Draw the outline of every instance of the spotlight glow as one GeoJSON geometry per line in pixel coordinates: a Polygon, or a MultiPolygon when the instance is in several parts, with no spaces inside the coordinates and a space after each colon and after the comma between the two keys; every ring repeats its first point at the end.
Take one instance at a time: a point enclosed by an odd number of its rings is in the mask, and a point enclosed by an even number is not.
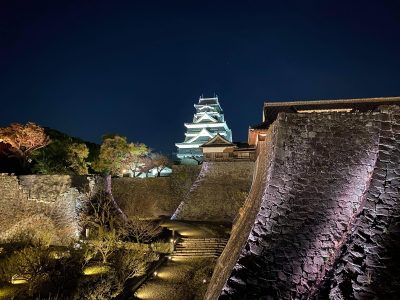
{"type": "Polygon", "coordinates": [[[95,266],[91,266],[87,267],[83,270],[83,274],[86,275],[90,276],[93,275],[97,275],[107,273],[110,269],[110,267],[108,266],[102,265],[99,265],[95,266]]]}

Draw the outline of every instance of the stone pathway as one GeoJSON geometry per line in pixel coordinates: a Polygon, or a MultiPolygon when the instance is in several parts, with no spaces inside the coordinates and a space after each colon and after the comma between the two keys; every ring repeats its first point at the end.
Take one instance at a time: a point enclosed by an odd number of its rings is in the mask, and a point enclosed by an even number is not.
{"type": "Polygon", "coordinates": [[[201,299],[207,289],[207,285],[211,277],[217,259],[223,250],[227,241],[227,231],[230,229],[226,226],[201,223],[187,223],[175,221],[167,221],[162,225],[174,231],[180,236],[174,252],[171,256],[167,263],[160,267],[151,279],[150,279],[138,289],[132,299],[174,300],[186,300],[201,299]]]}

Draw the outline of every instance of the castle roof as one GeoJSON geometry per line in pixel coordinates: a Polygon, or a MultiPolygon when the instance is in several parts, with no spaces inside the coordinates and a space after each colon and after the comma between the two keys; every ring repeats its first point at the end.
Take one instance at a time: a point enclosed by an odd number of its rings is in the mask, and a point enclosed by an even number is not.
{"type": "Polygon", "coordinates": [[[206,98],[200,97],[199,99],[199,103],[197,104],[202,105],[210,105],[215,104],[219,105],[218,97],[206,98]]]}
{"type": "Polygon", "coordinates": [[[254,129],[262,129],[266,128],[276,120],[278,113],[282,112],[291,113],[298,113],[314,111],[319,112],[334,110],[343,112],[350,111],[359,111],[364,112],[376,110],[380,105],[400,105],[400,97],[381,97],[379,98],[365,98],[347,99],[325,100],[311,100],[276,102],[265,102],[264,105],[263,123],[250,127],[254,129]]]}
{"type": "Polygon", "coordinates": [[[235,144],[234,144],[230,142],[221,135],[219,134],[217,134],[211,139],[207,142],[200,146],[201,148],[206,147],[235,147],[235,144]]]}

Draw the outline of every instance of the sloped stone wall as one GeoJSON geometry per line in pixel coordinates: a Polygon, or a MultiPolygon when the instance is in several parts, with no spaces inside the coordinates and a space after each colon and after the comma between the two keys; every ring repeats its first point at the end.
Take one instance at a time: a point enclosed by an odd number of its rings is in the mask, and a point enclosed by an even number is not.
{"type": "Polygon", "coordinates": [[[198,177],[191,188],[189,193],[180,206],[179,210],[174,218],[178,220],[203,221],[220,222],[232,222],[236,217],[248,194],[251,184],[253,178],[254,162],[250,161],[235,161],[233,162],[204,162],[202,168],[198,177]]]}
{"type": "Polygon", "coordinates": [[[170,178],[167,177],[163,178],[148,178],[144,179],[138,178],[113,178],[112,183],[113,196],[123,211],[128,214],[133,214],[142,218],[156,218],[162,215],[171,215],[179,203],[179,199],[176,199],[171,191],[170,184],[170,178]]]}
{"type": "Polygon", "coordinates": [[[314,297],[324,299],[328,297],[343,299],[354,297],[358,299],[372,298],[376,295],[390,295],[394,291],[399,291],[398,268],[392,281],[384,278],[399,265],[393,255],[399,249],[398,210],[398,189],[399,147],[397,143],[398,110],[388,108],[376,113],[337,113],[281,114],[274,125],[275,129],[272,133],[272,162],[258,167],[268,170],[265,185],[258,183],[262,200],[254,203],[257,215],[252,221],[251,233],[247,234],[233,233],[232,240],[237,234],[243,237],[234,243],[229,242],[219,262],[229,261],[226,257],[232,254],[236,246],[241,248],[239,257],[236,262],[215,271],[205,299],[300,299],[314,297]],[[217,283],[220,277],[228,278],[223,288],[217,283]]]}
{"type": "Polygon", "coordinates": [[[66,244],[78,237],[80,232],[79,221],[79,214],[82,208],[82,204],[88,193],[91,188],[89,177],[83,176],[51,175],[39,175],[15,176],[1,175],[0,180],[0,240],[4,241],[15,238],[20,235],[28,232],[34,235],[46,236],[53,244],[66,244]]]}
{"type": "Polygon", "coordinates": [[[273,160],[272,154],[273,154],[272,129],[271,128],[265,142],[259,144],[258,150],[259,152],[258,158],[255,164],[255,170],[254,179],[248,196],[245,202],[239,211],[239,214],[236,221],[232,227],[230,240],[229,239],[223,254],[218,260],[214,270],[215,277],[214,275],[208,287],[207,299],[215,299],[220,295],[222,288],[227,280],[238,258],[250,232],[261,202],[263,190],[264,190],[268,174],[268,170],[273,160]]]}
{"type": "Polygon", "coordinates": [[[181,165],[173,167],[173,174],[169,177],[147,178],[113,178],[112,183],[112,188],[114,197],[117,202],[124,211],[129,214],[134,214],[139,217],[144,218],[157,218],[161,216],[171,216],[177,208],[179,204],[186,195],[196,178],[200,170],[200,166],[190,166],[181,165]]]}
{"type": "Polygon", "coordinates": [[[357,213],[354,221],[351,225],[345,245],[341,250],[332,270],[327,277],[323,288],[316,293],[316,298],[351,299],[398,299],[400,290],[400,197],[399,193],[400,185],[400,110],[383,106],[379,115],[380,125],[378,157],[375,166],[369,188],[365,194],[362,205],[357,213]]]}

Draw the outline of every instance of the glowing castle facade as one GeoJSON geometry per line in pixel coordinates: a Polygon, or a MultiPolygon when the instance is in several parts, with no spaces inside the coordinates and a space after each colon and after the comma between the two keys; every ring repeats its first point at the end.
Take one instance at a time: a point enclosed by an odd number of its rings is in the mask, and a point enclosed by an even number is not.
{"type": "Polygon", "coordinates": [[[219,102],[218,97],[208,98],[204,98],[201,96],[198,103],[194,105],[196,112],[191,123],[185,123],[184,126],[186,127],[185,140],[181,143],[175,143],[178,150],[177,157],[183,164],[198,163],[203,160],[203,154],[200,146],[206,143],[218,134],[230,142],[232,142],[232,132],[226,123],[222,109],[219,102]]]}

